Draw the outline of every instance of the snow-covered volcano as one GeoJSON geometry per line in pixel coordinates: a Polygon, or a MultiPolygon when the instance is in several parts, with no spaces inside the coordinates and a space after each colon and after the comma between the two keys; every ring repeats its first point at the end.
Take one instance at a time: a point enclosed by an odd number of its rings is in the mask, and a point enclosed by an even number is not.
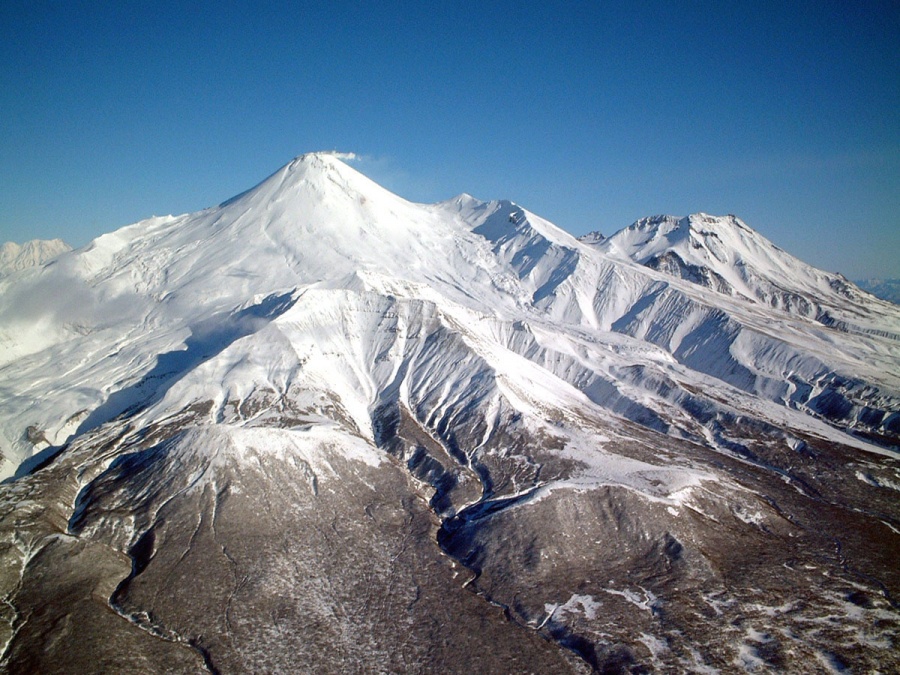
{"type": "Polygon", "coordinates": [[[871,542],[897,536],[897,445],[900,441],[900,310],[794,259],[732,217],[654,218],[593,243],[582,242],[514,203],[461,196],[435,205],[413,204],[393,195],[329,154],[302,155],[246,193],[199,213],[140,221],[42,265],[0,278],[0,438],[5,474],[19,476],[0,494],[7,626],[4,659],[12,668],[71,671],[99,659],[140,672],[195,668],[223,672],[295,669],[298,654],[310,670],[470,671],[565,670],[653,665],[664,668],[802,667],[810,657],[825,663],[885,663],[898,621],[892,598],[899,580],[886,559],[899,543],[877,550],[871,542]],[[854,648],[838,649],[814,626],[837,613],[852,618],[854,648]],[[51,592],[72,599],[23,622],[51,592]],[[771,579],[772,565],[793,569],[791,580],[771,579]]]}
{"type": "Polygon", "coordinates": [[[849,304],[869,304],[871,299],[862,296],[858,289],[841,276],[816,269],[777,247],[733,215],[721,217],[698,213],[687,217],[657,216],[640,220],[609,238],[596,243],[607,255],[634,260],[641,264],[715,289],[725,294],[741,296],[749,300],[815,318],[821,310],[821,303],[843,306],[849,304]]]}

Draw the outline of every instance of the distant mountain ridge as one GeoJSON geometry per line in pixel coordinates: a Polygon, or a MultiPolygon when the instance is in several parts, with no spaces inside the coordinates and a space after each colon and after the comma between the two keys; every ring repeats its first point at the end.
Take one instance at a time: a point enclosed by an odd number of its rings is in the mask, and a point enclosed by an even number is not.
{"type": "Polygon", "coordinates": [[[815,316],[809,298],[819,298],[861,300],[844,277],[816,269],[784,251],[756,232],[735,216],[712,216],[701,212],[686,217],[658,216],[642,219],[598,244],[599,248],[610,255],[633,260],[643,265],[708,287],[728,295],[739,296],[774,307],[815,316]]]}
{"type": "Polygon", "coordinates": [[[0,245],[0,278],[13,272],[43,264],[63,253],[72,250],[70,246],[61,239],[43,240],[36,239],[28,241],[21,245],[14,242],[7,242],[0,245]]]}
{"type": "Polygon", "coordinates": [[[900,279],[866,279],[853,281],[855,284],[862,289],[882,299],[896,304],[900,304],[900,279]]]}
{"type": "Polygon", "coordinates": [[[606,238],[595,232],[580,238],[606,254],[622,260],[631,260],[641,265],[710,289],[722,294],[806,317],[837,329],[865,334],[872,332],[900,337],[900,331],[855,321],[865,315],[866,310],[845,311],[851,307],[862,308],[870,302],[858,287],[841,275],[819,270],[789,254],[756,232],[735,216],[712,216],[699,212],[686,217],[656,216],[642,219],[606,238]]]}

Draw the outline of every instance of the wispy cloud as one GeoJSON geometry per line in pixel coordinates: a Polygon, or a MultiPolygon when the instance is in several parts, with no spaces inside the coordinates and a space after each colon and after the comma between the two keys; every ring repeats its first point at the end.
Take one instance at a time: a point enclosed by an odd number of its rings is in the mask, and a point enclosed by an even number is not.
{"type": "Polygon", "coordinates": [[[355,153],[351,152],[340,152],[335,150],[322,152],[321,154],[326,155],[332,156],[343,161],[361,161],[363,158],[355,153]]]}

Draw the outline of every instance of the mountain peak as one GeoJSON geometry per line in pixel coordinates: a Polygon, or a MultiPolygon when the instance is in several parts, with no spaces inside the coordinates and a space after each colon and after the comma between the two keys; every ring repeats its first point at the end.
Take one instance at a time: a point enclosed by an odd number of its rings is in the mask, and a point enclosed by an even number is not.
{"type": "Polygon", "coordinates": [[[700,212],[683,217],[660,215],[641,219],[602,242],[598,247],[615,257],[631,259],[644,266],[706,286],[728,295],[742,296],[782,308],[803,306],[803,314],[817,313],[816,304],[805,301],[797,294],[808,294],[812,297],[825,298],[837,294],[847,296],[847,284],[834,275],[814,268],[786,252],[754,230],[733,214],[718,216],[700,212]]]}
{"type": "Polygon", "coordinates": [[[288,181],[305,180],[312,181],[319,178],[342,176],[345,181],[365,177],[342,160],[349,160],[356,157],[353,153],[326,152],[305,153],[296,157],[273,175],[281,175],[283,180],[288,181]]]}
{"type": "Polygon", "coordinates": [[[590,245],[598,245],[605,241],[606,237],[599,230],[595,230],[587,233],[579,237],[578,236],[578,240],[583,243],[590,245]]]}
{"type": "Polygon", "coordinates": [[[659,215],[643,218],[608,238],[608,248],[613,252],[620,252],[642,263],[655,256],[683,246],[690,247],[685,251],[693,256],[708,260],[710,256],[721,263],[736,263],[746,259],[775,252],[783,256],[788,255],[733,214],[719,216],[699,212],[683,217],[668,215],[659,215]]]}
{"type": "Polygon", "coordinates": [[[352,161],[358,157],[355,153],[346,153],[334,151],[317,151],[302,154],[297,156],[286,165],[287,168],[294,170],[300,168],[306,167],[325,168],[323,169],[344,167],[348,166],[345,161],[352,161]]]}
{"type": "Polygon", "coordinates": [[[227,207],[239,203],[244,210],[251,201],[259,206],[281,203],[290,203],[303,196],[328,200],[343,195],[364,204],[367,199],[405,201],[379,185],[346,163],[358,157],[353,153],[344,153],[332,151],[309,152],[297,156],[254,187],[222,203],[219,207],[227,207]]]}
{"type": "Polygon", "coordinates": [[[702,212],[697,212],[684,217],[665,214],[646,217],[638,220],[624,231],[634,230],[643,233],[649,233],[652,238],[663,236],[670,240],[674,238],[685,237],[692,233],[701,235],[726,231],[739,230],[755,235],[760,236],[735,215],[731,214],[722,216],[712,215],[702,212]]]}
{"type": "Polygon", "coordinates": [[[63,253],[72,250],[70,246],[61,239],[45,240],[36,239],[28,241],[21,245],[14,242],[7,242],[0,245],[0,278],[18,270],[43,264],[63,253]]]}
{"type": "Polygon", "coordinates": [[[686,221],[688,227],[692,230],[697,232],[723,230],[739,230],[760,237],[760,235],[735,215],[729,214],[722,216],[711,215],[703,212],[698,212],[688,216],[682,220],[686,221]]]}

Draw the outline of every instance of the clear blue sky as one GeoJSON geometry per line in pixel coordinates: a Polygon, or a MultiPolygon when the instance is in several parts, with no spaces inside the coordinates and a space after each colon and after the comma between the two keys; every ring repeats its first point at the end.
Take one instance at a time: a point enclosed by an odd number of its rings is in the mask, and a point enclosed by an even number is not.
{"type": "Polygon", "coordinates": [[[818,266],[853,277],[900,276],[900,1],[790,2],[403,2],[99,2],[6,0],[0,4],[0,241],[60,237],[77,246],[107,231],[151,215],[199,210],[249,188],[297,154],[331,148],[366,156],[356,167],[402,196],[418,201],[437,201],[465,191],[483,199],[509,198],[578,235],[594,228],[609,234],[640,217],[660,213],[735,213],[783,248],[818,266]]]}

